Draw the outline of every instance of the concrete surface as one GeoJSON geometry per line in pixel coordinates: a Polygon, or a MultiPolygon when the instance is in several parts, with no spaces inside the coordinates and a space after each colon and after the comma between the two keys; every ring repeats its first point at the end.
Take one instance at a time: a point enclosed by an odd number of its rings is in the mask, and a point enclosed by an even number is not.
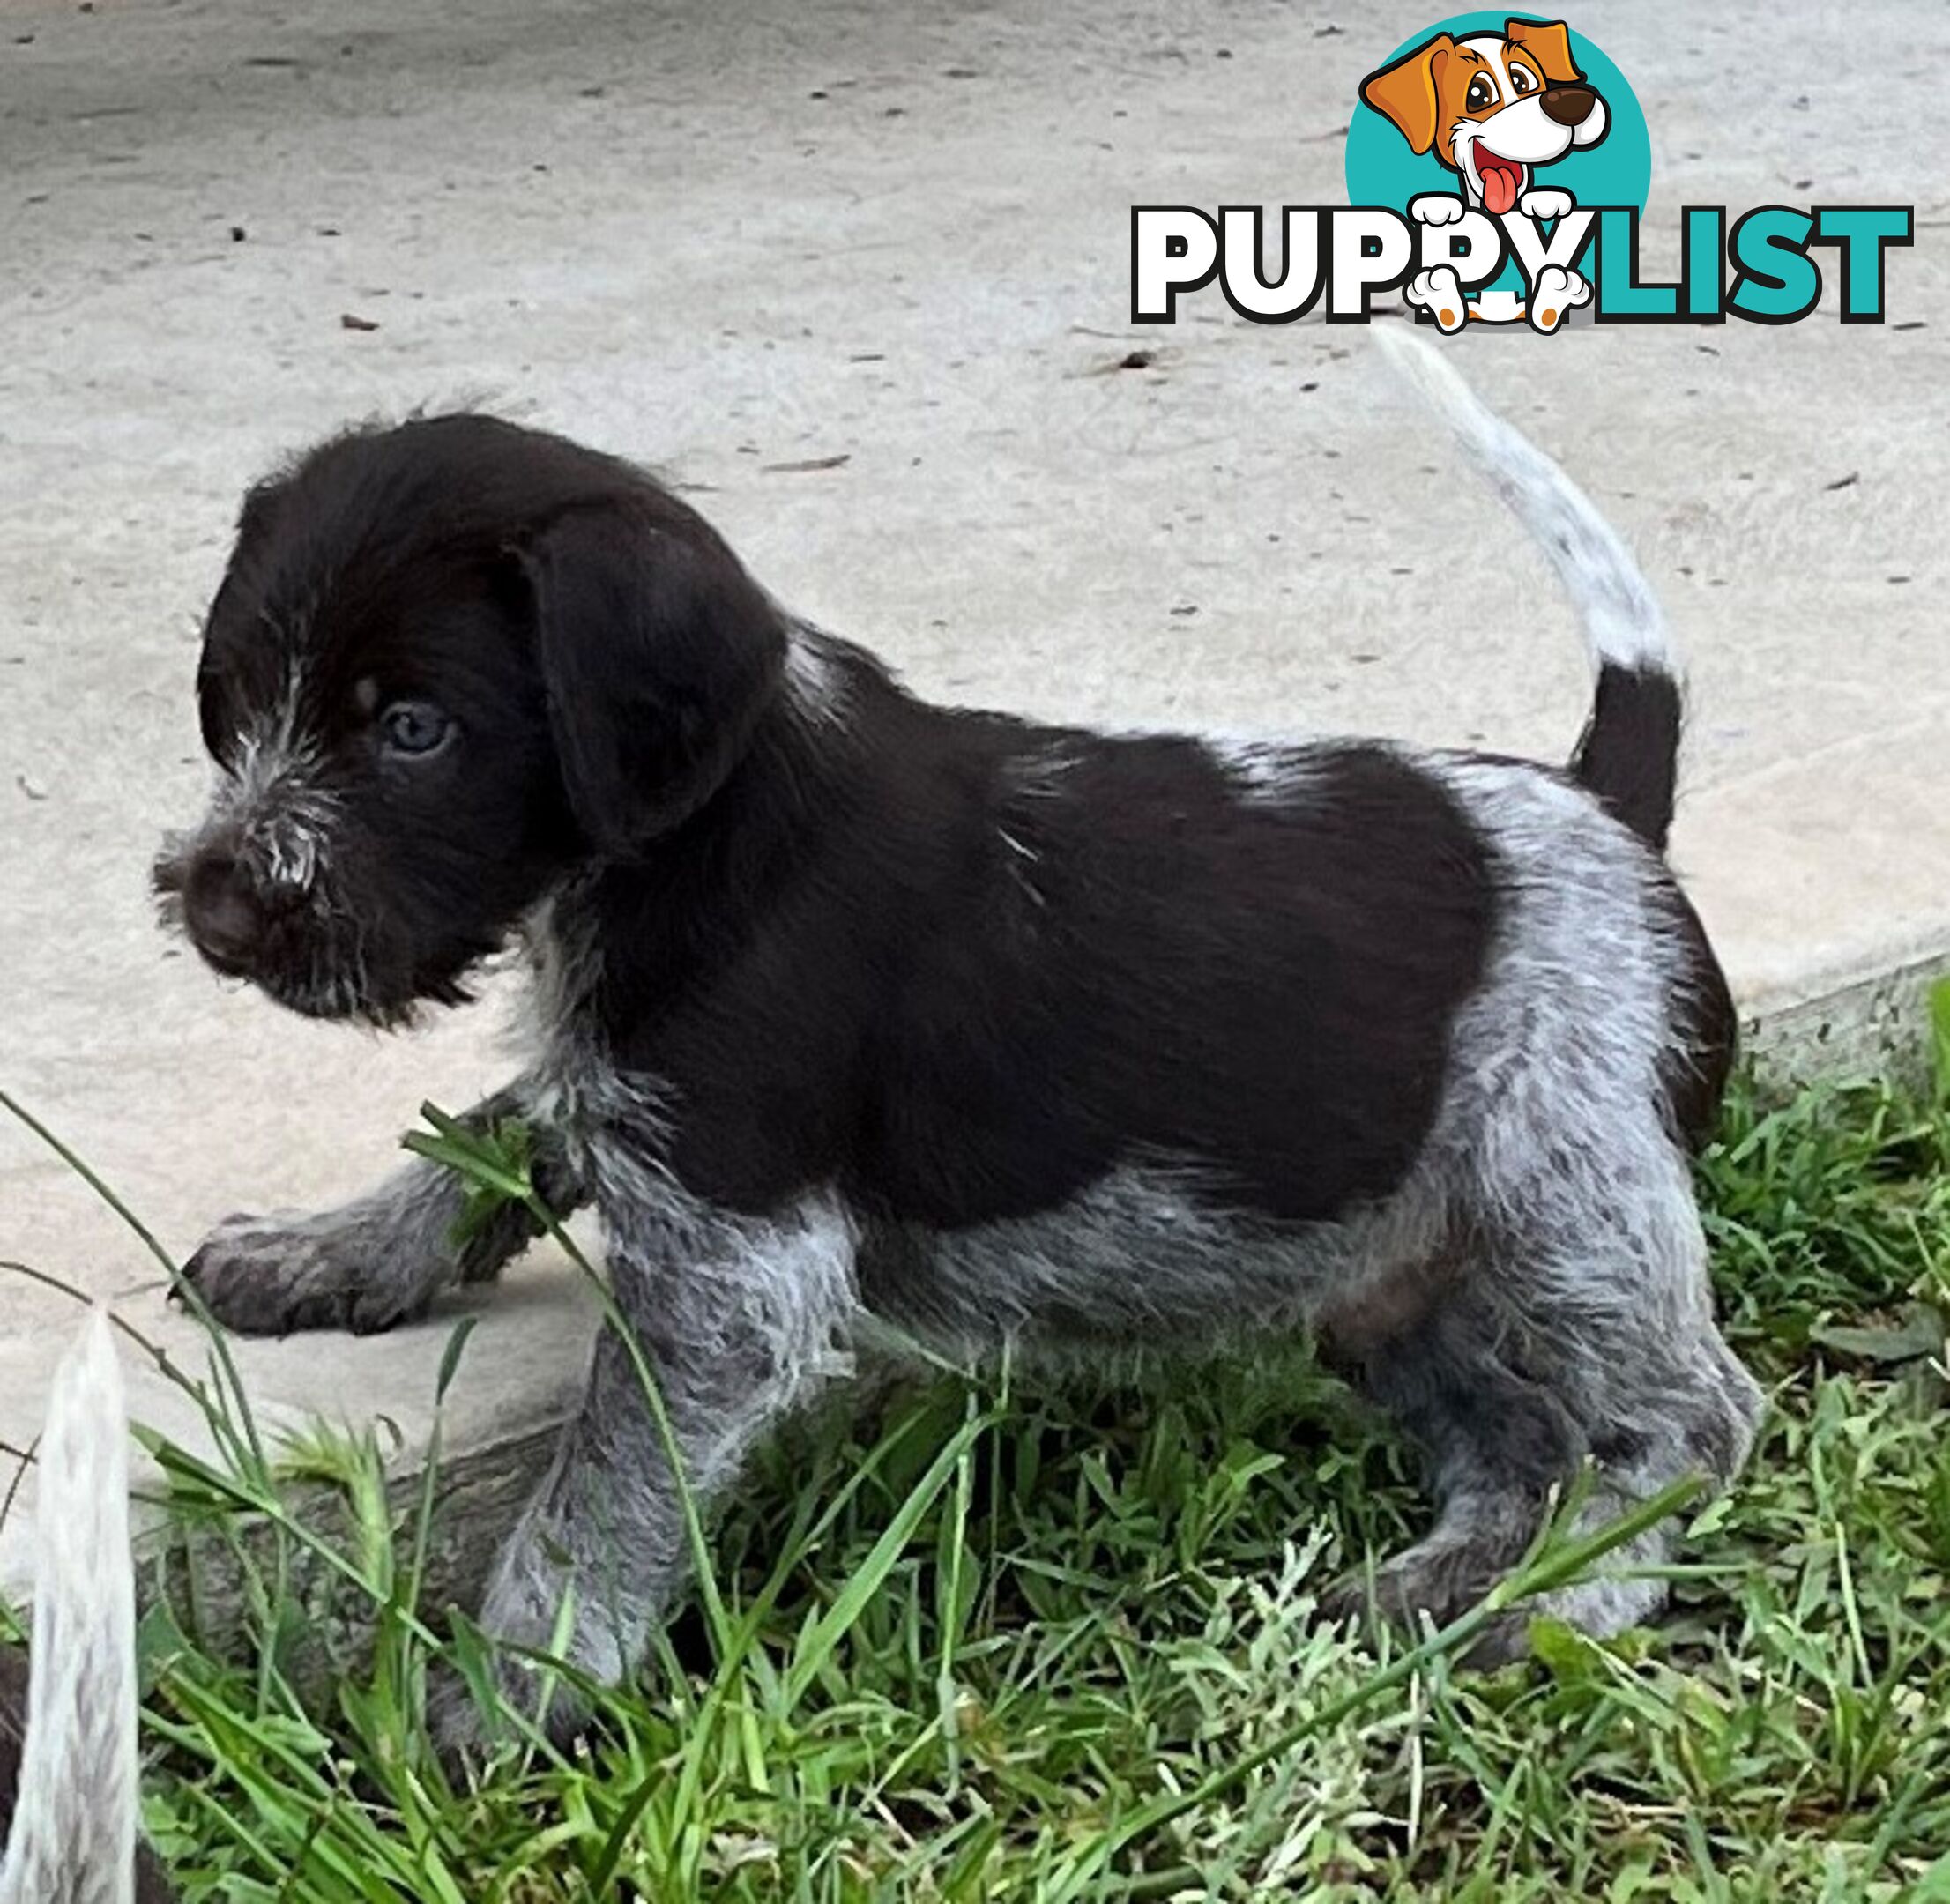
{"type": "MultiPolygon", "coordinates": [[[[1588,685],[1562,604],[1354,330],[1253,328],[1201,294],[1171,332],[1128,329],[1130,204],[1339,201],[1342,140],[1360,75],[1427,17],[1414,6],[1021,0],[929,12],[854,0],[779,7],[465,0],[435,6],[213,0],[144,5],[13,0],[0,46],[0,1081],[75,1144],[179,1253],[226,1210],[338,1198],[383,1167],[422,1097],[458,1107],[498,1078],[492,1004],[393,1042],[298,1023],[217,981],[152,926],[144,875],[160,829],[192,815],[205,791],[190,688],[197,632],[242,487],[276,457],[351,417],[478,399],[661,465],[790,602],[882,648],[931,694],[1120,722],[1376,731],[1562,755],[1582,718],[1588,685]]],[[[1696,717],[1677,852],[1753,1015],[1836,1061],[1864,1061],[1950,948],[1950,637],[1946,637],[1950,142],[1935,111],[1950,24],[1941,7],[1871,0],[1849,11],[1594,0],[1574,16],[1636,82],[1655,140],[1648,269],[1669,268],[1685,203],[1916,202],[1918,244],[1891,261],[1891,328],[1625,328],[1464,341],[1465,365],[1493,399],[1577,472],[1640,550],[1690,649],[1696,717]]],[[[562,1264],[534,1257],[488,1301],[451,1399],[450,1439],[475,1452],[546,1426],[578,1367],[589,1313],[562,1264]]],[[[121,1298],[131,1320],[185,1348],[144,1251],[72,1173],[0,1117],[0,1254],[121,1298]]],[[[305,1337],[237,1351],[269,1417],[391,1415],[410,1451],[425,1432],[452,1311],[383,1341],[305,1337]]],[[[0,1271],[0,1438],[24,1444],[71,1313],[59,1297],[0,1271]]],[[[155,1381],[138,1380],[138,1412],[182,1425],[155,1381]]],[[[19,1573],[18,1506],[0,1571],[19,1573]]]]}

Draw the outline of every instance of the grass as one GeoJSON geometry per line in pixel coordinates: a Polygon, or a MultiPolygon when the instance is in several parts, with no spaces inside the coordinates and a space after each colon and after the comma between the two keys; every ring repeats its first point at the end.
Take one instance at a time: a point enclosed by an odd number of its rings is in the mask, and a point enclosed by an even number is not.
{"type": "MultiPolygon", "coordinates": [[[[1828,1086],[1773,1103],[1742,1089],[1700,1171],[1728,1328],[1773,1397],[1763,1439],[1737,1493],[1693,1507],[1670,1618],[1605,1646],[1539,1622],[1537,1660],[1485,1677],[1454,1666],[1473,1621],[1379,1655],[1320,1626],[1314,1597],[1343,1566],[1410,1538],[1425,1512],[1403,1448],[1304,1352],[1085,1386],[950,1372],[774,1451],[709,1544],[708,1588],[671,1629],[640,1691],[602,1693],[586,1744],[559,1755],[532,1732],[470,1789],[449,1785],[420,1724],[429,1660],[482,1677],[479,1637],[427,1601],[425,1563],[437,1535],[433,1487],[389,1497],[376,1442],[322,1436],[265,1453],[219,1361],[201,1395],[222,1426],[214,1462],[159,1443],[176,1521],[244,1581],[242,1626],[218,1641],[179,1597],[145,1621],[150,1830],[190,1904],[474,1904],[474,1900],[1206,1898],[1420,1900],[1950,1900],[1950,1485],[1942,1317],[1950,1312],[1950,998],[1939,1092],[1828,1086]],[[293,1505],[324,1486],[341,1505],[326,1534],[293,1505]]],[[[520,1157],[435,1128],[422,1146],[469,1172],[482,1197],[525,1194],[520,1157]]],[[[1559,1534],[1532,1552],[1529,1585],[1604,1559],[1559,1534]]],[[[466,1349],[463,1327],[441,1372],[443,1391],[466,1349]]]]}

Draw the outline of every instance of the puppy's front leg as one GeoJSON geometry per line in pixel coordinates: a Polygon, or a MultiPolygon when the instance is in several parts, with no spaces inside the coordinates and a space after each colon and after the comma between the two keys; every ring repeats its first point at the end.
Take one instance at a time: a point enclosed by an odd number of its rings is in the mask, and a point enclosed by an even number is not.
{"type": "MultiPolygon", "coordinates": [[[[612,1222],[608,1239],[612,1284],[667,1416],[685,1484],[701,1512],[733,1480],[760,1438],[832,1377],[851,1372],[848,1340],[857,1304],[852,1225],[829,1198],[815,1198],[777,1217],[750,1218],[693,1208],[659,1215],[647,1234],[612,1222]]],[[[586,1394],[547,1474],[497,1559],[480,1619],[492,1638],[542,1652],[550,1649],[565,1595],[573,1595],[564,1657],[587,1676],[613,1684],[634,1670],[691,1565],[682,1498],[635,1360],[612,1325],[599,1338],[586,1394]]],[[[450,1749],[480,1736],[481,1715],[452,1684],[434,1700],[434,1729],[450,1749]]],[[[500,1665],[504,1692],[524,1701],[532,1695],[530,1670],[507,1655],[500,1665]]],[[[567,1732],[584,1716],[571,1697],[559,1691],[550,1724],[567,1732]]]]}
{"type": "MultiPolygon", "coordinates": [[[[220,1223],[185,1265],[183,1274],[223,1324],[244,1334],[283,1334],[309,1328],[346,1328],[356,1334],[377,1333],[423,1313],[436,1292],[449,1283],[489,1280],[539,1232],[525,1209],[503,1205],[484,1228],[459,1245],[451,1234],[465,1206],[465,1185],[445,1166],[416,1158],[364,1195],[327,1211],[231,1216],[220,1223]]],[[[584,1199],[560,1143],[550,1132],[532,1126],[535,1186],[551,1209],[564,1216],[584,1199]]],[[[530,1097],[519,1081],[471,1109],[462,1121],[479,1130],[525,1113],[530,1097]]]]}

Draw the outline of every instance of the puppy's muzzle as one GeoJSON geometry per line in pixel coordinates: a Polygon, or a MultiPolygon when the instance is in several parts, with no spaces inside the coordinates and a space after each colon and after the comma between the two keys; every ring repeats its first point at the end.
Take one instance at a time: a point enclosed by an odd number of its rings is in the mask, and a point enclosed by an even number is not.
{"type": "Polygon", "coordinates": [[[1591,88],[1574,86],[1548,87],[1541,95],[1541,107],[1546,116],[1559,125],[1574,128],[1582,124],[1589,118],[1596,102],[1596,94],[1591,88]]]}
{"type": "Polygon", "coordinates": [[[157,894],[181,923],[200,956],[219,972],[230,977],[249,978],[258,970],[270,920],[261,892],[245,865],[233,851],[212,845],[187,853],[167,854],[157,861],[152,879],[157,894]]]}
{"type": "Polygon", "coordinates": [[[183,895],[185,925],[194,945],[212,967],[234,976],[246,976],[253,970],[264,935],[265,919],[249,874],[238,860],[212,855],[194,863],[183,895]]]}

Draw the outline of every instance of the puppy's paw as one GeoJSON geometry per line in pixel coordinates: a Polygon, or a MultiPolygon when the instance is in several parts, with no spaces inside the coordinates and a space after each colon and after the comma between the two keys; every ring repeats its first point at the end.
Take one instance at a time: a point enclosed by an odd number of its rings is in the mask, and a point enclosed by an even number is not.
{"type": "Polygon", "coordinates": [[[1540,271],[1529,296],[1527,316],[1532,328],[1546,335],[1558,328],[1570,310],[1589,301],[1592,294],[1589,282],[1579,272],[1548,264],[1540,271]]]}
{"type": "Polygon", "coordinates": [[[1460,221],[1467,208],[1462,197],[1443,194],[1417,196],[1410,201],[1409,211],[1411,219],[1425,225],[1442,226],[1460,221]]]}
{"type": "Polygon", "coordinates": [[[433,1290],[429,1278],[406,1273],[407,1266],[376,1259],[372,1238],[358,1224],[293,1212],[278,1212],[266,1216],[233,1215],[220,1223],[183,1267],[182,1274],[219,1321],[242,1335],[280,1335],[301,1330],[334,1328],[362,1334],[380,1332],[424,1313],[433,1290]]]}
{"type": "Polygon", "coordinates": [[[1534,189],[1522,195],[1518,203],[1518,210],[1528,217],[1538,219],[1554,219],[1567,215],[1574,207],[1575,200],[1569,191],[1553,189],[1534,189]]]}
{"type": "Polygon", "coordinates": [[[558,1749],[569,1748],[590,1723],[591,1707],[578,1688],[562,1673],[552,1673],[527,1660],[502,1655],[495,1660],[491,1681],[482,1697],[456,1669],[441,1663],[428,1670],[425,1728],[443,1767],[457,1784],[488,1762],[499,1751],[532,1740],[538,1733],[558,1749]]]}
{"type": "Polygon", "coordinates": [[[1321,1597],[1322,1617],[1332,1624],[1352,1620],[1360,1632],[1381,1624],[1419,1638],[1425,1621],[1443,1627],[1485,1597],[1517,1556],[1506,1540],[1487,1536],[1472,1538],[1438,1534],[1405,1551],[1368,1573],[1359,1570],[1332,1584],[1321,1597]]]}
{"type": "Polygon", "coordinates": [[[1403,294],[1408,304],[1428,309],[1441,330],[1448,334],[1462,329],[1467,318],[1467,309],[1459,279],[1451,266],[1437,266],[1418,273],[1407,286],[1403,294]]]}
{"type": "Polygon", "coordinates": [[[456,1787],[467,1785],[500,1747],[511,1743],[516,1736],[512,1728],[490,1716],[465,1678],[450,1666],[440,1665],[430,1668],[427,1683],[425,1728],[442,1766],[456,1787]]]}

